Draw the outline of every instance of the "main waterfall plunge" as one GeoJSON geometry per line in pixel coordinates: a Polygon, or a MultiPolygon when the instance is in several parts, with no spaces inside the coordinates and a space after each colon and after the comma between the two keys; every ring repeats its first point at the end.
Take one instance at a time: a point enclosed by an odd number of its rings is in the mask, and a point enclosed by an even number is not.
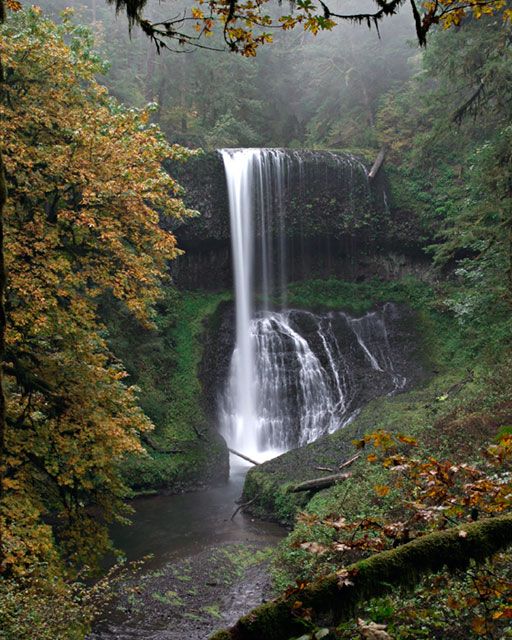
{"type": "MultiPolygon", "coordinates": [[[[286,202],[294,196],[291,184],[300,190],[308,179],[303,166],[304,154],[317,157],[320,164],[327,154],[312,152],[291,152],[275,149],[230,149],[222,151],[229,195],[236,309],[236,341],[227,382],[220,403],[221,429],[231,447],[259,460],[269,458],[278,453],[310,442],[345,425],[355,416],[365,400],[369,386],[378,393],[390,394],[404,387],[406,380],[396,368],[388,338],[387,323],[393,319],[395,307],[389,304],[360,318],[353,318],[342,312],[316,314],[286,308],[286,202]]],[[[352,156],[328,154],[339,166],[339,179],[346,181],[346,196],[350,201],[353,185],[367,184],[366,168],[352,156]]]]}

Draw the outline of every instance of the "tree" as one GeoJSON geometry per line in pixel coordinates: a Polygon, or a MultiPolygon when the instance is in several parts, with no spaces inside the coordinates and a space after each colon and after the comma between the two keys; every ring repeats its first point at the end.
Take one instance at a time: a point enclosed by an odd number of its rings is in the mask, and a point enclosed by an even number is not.
{"type": "Polygon", "coordinates": [[[438,268],[453,267],[458,287],[444,300],[466,328],[474,346],[484,346],[488,356],[495,358],[510,345],[510,196],[512,169],[509,150],[510,126],[512,39],[512,25],[500,21],[468,19],[464,27],[452,33],[439,32],[432,38],[416,75],[396,91],[389,92],[383,99],[377,117],[380,142],[389,146],[388,168],[393,177],[395,204],[416,214],[430,234],[432,255],[438,268]],[[492,335],[485,329],[493,325],[492,335]]]}
{"type": "Polygon", "coordinates": [[[124,369],[109,351],[98,315],[98,300],[106,294],[116,297],[138,321],[151,325],[152,310],[169,262],[179,253],[174,236],[159,225],[161,217],[181,218],[189,213],[178,196],[179,188],[161,166],[164,159],[185,157],[184,149],[169,146],[157,127],[148,123],[149,111],[121,107],[94,79],[104,66],[93,50],[90,31],[72,24],[68,15],[58,27],[34,9],[19,13],[3,27],[0,49],[5,73],[0,108],[3,125],[1,136],[6,179],[11,191],[4,211],[6,263],[9,275],[6,298],[8,328],[4,366],[8,396],[6,451],[1,509],[5,571],[19,575],[43,560],[54,566],[64,559],[72,566],[93,565],[109,545],[107,524],[125,513],[122,499],[126,490],[119,477],[118,464],[127,453],[144,453],[138,436],[152,425],[137,405],[136,390],[123,384],[124,369]],[[54,525],[45,524],[41,518],[48,510],[58,516],[54,525]]]}

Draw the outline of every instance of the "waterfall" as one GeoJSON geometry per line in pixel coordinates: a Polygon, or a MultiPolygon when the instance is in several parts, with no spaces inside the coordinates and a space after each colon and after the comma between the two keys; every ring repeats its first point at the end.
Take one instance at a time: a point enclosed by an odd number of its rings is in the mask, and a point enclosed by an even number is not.
{"type": "Polygon", "coordinates": [[[257,459],[265,459],[291,448],[306,444],[347,424],[359,410],[367,394],[369,384],[383,393],[393,393],[404,387],[406,380],[396,369],[386,327],[386,308],[369,313],[360,318],[353,318],[342,312],[319,314],[287,309],[287,265],[286,261],[287,201],[294,196],[294,186],[300,190],[307,188],[308,178],[303,161],[305,154],[319,166],[328,159],[339,167],[340,180],[346,180],[348,205],[353,207],[352,184],[367,184],[366,171],[361,162],[351,156],[326,153],[285,151],[281,149],[226,149],[221,151],[225,168],[229,200],[236,306],[236,342],[231,361],[229,377],[220,401],[221,429],[231,447],[257,459]]]}

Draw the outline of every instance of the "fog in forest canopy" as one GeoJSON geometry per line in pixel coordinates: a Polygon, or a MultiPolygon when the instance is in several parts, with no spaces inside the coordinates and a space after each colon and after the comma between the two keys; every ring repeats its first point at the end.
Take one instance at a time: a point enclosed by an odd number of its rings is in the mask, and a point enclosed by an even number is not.
{"type": "MultiPolygon", "coordinates": [[[[334,30],[313,35],[297,29],[287,32],[272,30],[274,41],[271,46],[263,46],[254,60],[227,54],[221,33],[203,40],[204,45],[225,49],[221,52],[169,44],[177,54],[164,50],[159,56],[155,47],[138,26],[134,27],[130,38],[126,16],[97,0],[91,4],[44,1],[41,6],[56,15],[65,6],[74,6],[78,20],[95,26],[99,50],[111,64],[103,81],[110,91],[125,104],[140,107],[149,102],[156,102],[154,117],[171,141],[190,146],[214,148],[245,146],[266,147],[358,148],[374,144],[373,128],[380,98],[386,92],[400,85],[418,69],[418,51],[412,18],[406,7],[391,20],[384,21],[377,29],[341,23],[334,30]]],[[[144,10],[144,16],[155,23],[191,10],[193,2],[156,2],[152,0],[144,10]]],[[[365,10],[362,2],[340,2],[339,6],[345,12],[365,10]]],[[[285,4],[271,8],[271,14],[280,15],[289,8],[285,4]]]]}

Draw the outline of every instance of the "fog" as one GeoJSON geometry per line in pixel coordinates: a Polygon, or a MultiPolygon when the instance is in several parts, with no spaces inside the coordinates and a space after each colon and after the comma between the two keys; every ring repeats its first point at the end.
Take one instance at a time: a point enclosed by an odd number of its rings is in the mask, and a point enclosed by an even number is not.
{"type": "MultiPolygon", "coordinates": [[[[227,50],[221,34],[202,40],[201,44],[221,51],[168,44],[174,50],[158,53],[154,44],[136,24],[130,34],[126,16],[112,6],[97,0],[73,3],[76,21],[90,25],[95,35],[96,47],[104,58],[110,62],[110,71],[99,80],[126,105],[140,107],[149,102],[157,103],[153,116],[172,141],[194,147],[253,146],[327,147],[338,148],[371,146],[377,107],[384,94],[405,82],[414,71],[418,55],[412,18],[407,5],[399,15],[385,19],[377,29],[366,25],[340,21],[334,29],[314,36],[299,26],[290,31],[272,30],[274,42],[259,49],[256,58],[245,58],[227,50]]],[[[144,10],[144,14],[150,21],[160,21],[189,13],[192,2],[150,2],[144,10]]],[[[339,1],[329,5],[331,10],[346,13],[372,8],[372,2],[339,1]]],[[[42,8],[54,16],[71,3],[64,0],[42,2],[42,8]]],[[[294,9],[277,3],[269,4],[269,12],[276,17],[294,9]]]]}

